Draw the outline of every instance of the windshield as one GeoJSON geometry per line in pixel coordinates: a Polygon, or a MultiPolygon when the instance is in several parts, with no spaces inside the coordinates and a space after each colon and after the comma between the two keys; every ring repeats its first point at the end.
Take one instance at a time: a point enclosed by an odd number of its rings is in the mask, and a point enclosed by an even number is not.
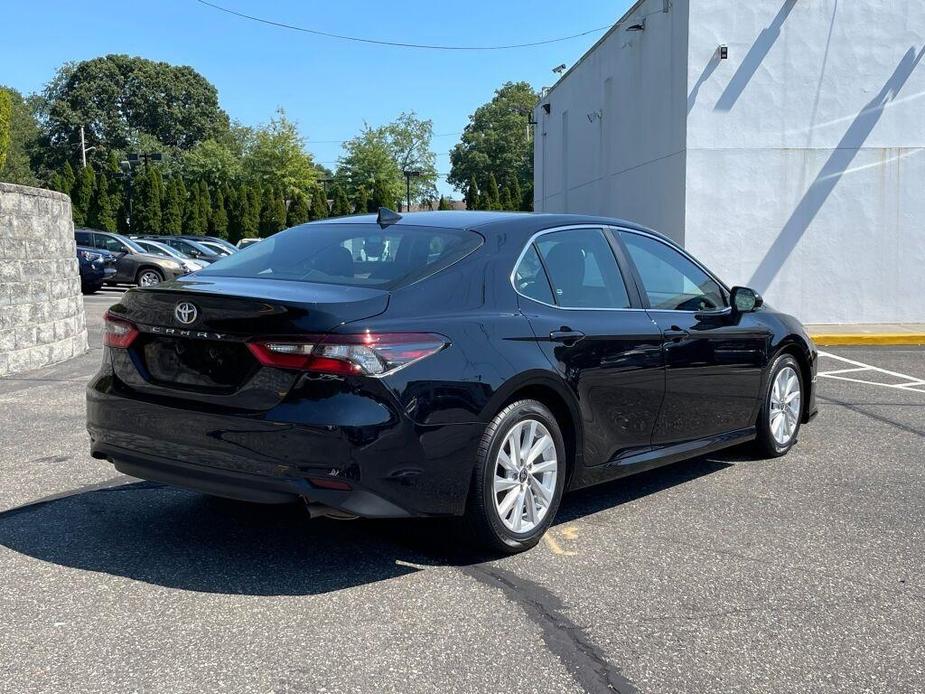
{"type": "Polygon", "coordinates": [[[134,251],[140,253],[144,253],[147,251],[133,240],[121,235],[112,235],[134,251]]]}
{"type": "Polygon", "coordinates": [[[162,243],[151,241],[139,241],[138,243],[148,249],[152,252],[159,255],[164,255],[179,259],[187,259],[190,257],[162,243]]]}
{"type": "Polygon", "coordinates": [[[392,227],[383,229],[374,224],[315,224],[297,227],[274,235],[217,261],[200,273],[204,275],[292,280],[389,289],[407,284],[439,271],[469,254],[482,244],[483,238],[474,232],[422,227],[392,227]]]}

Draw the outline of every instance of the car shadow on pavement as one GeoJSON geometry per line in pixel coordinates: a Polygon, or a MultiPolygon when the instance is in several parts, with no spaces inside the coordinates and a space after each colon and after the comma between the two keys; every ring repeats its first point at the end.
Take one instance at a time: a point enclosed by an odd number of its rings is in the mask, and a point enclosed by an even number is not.
{"type": "MultiPolygon", "coordinates": [[[[450,521],[429,519],[336,521],[328,519],[310,519],[302,506],[261,506],[211,498],[149,482],[139,482],[64,496],[0,513],[0,544],[18,553],[58,565],[119,576],[171,588],[212,593],[254,595],[303,595],[320,594],[393,578],[419,571],[421,566],[465,566],[499,558],[467,550],[464,542],[447,538],[456,528],[450,521]]],[[[716,457],[682,463],[565,496],[556,523],[569,522],[693,480],[729,466],[716,457]]]]}

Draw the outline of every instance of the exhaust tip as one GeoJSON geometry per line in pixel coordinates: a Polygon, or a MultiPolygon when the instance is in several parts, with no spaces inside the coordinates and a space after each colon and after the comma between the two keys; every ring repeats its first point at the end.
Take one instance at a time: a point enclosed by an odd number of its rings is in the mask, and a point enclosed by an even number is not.
{"type": "Polygon", "coordinates": [[[354,520],[358,518],[356,515],[347,513],[331,507],[304,499],[306,508],[311,519],[324,517],[338,520],[354,520]]]}

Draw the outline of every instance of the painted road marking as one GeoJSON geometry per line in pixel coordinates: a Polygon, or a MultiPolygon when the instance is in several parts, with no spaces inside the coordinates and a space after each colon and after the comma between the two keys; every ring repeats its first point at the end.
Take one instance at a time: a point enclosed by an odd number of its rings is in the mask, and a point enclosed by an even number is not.
{"type": "Polygon", "coordinates": [[[816,375],[822,378],[858,383],[909,391],[925,393],[925,379],[919,378],[898,372],[889,370],[823,351],[819,351],[819,357],[833,359],[852,366],[852,367],[820,372],[816,375]],[[863,372],[872,372],[887,375],[901,380],[901,383],[887,383],[854,378],[844,375],[850,373],[859,374],[863,372]]]}

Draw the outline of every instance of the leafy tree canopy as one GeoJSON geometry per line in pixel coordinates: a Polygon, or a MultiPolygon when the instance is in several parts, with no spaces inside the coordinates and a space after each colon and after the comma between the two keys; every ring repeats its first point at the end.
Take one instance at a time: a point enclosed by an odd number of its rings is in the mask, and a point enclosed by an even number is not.
{"type": "Polygon", "coordinates": [[[521,188],[532,184],[533,166],[533,142],[529,130],[530,116],[539,96],[527,82],[508,82],[496,91],[491,101],[481,106],[472,114],[459,142],[450,153],[451,170],[447,181],[459,190],[467,191],[473,178],[482,186],[488,186],[489,175],[493,175],[497,181],[515,175],[521,188]]]}
{"type": "Polygon", "coordinates": [[[92,146],[91,158],[103,160],[111,150],[126,150],[132,143],[134,134],[145,133],[166,146],[187,149],[204,140],[220,136],[229,129],[228,117],[219,106],[216,88],[194,69],[125,55],[109,55],[85,61],[64,64],[43,92],[42,115],[51,167],[71,157],[79,141],[79,127],[84,126],[87,147],[92,146]]]}
{"type": "Polygon", "coordinates": [[[19,92],[10,88],[0,87],[0,111],[4,111],[3,102],[8,99],[9,110],[5,117],[0,112],[0,146],[3,147],[4,131],[8,134],[5,163],[0,162],[0,181],[34,186],[40,184],[32,169],[32,159],[36,153],[36,146],[41,134],[38,122],[35,115],[35,98],[24,99],[19,92]]]}
{"type": "Polygon", "coordinates": [[[299,191],[308,192],[313,186],[317,177],[317,171],[311,155],[306,152],[303,139],[295,123],[287,118],[283,109],[279,109],[276,117],[266,126],[253,132],[253,140],[246,149],[243,164],[243,168],[247,176],[257,183],[284,191],[288,197],[299,191]]]}

